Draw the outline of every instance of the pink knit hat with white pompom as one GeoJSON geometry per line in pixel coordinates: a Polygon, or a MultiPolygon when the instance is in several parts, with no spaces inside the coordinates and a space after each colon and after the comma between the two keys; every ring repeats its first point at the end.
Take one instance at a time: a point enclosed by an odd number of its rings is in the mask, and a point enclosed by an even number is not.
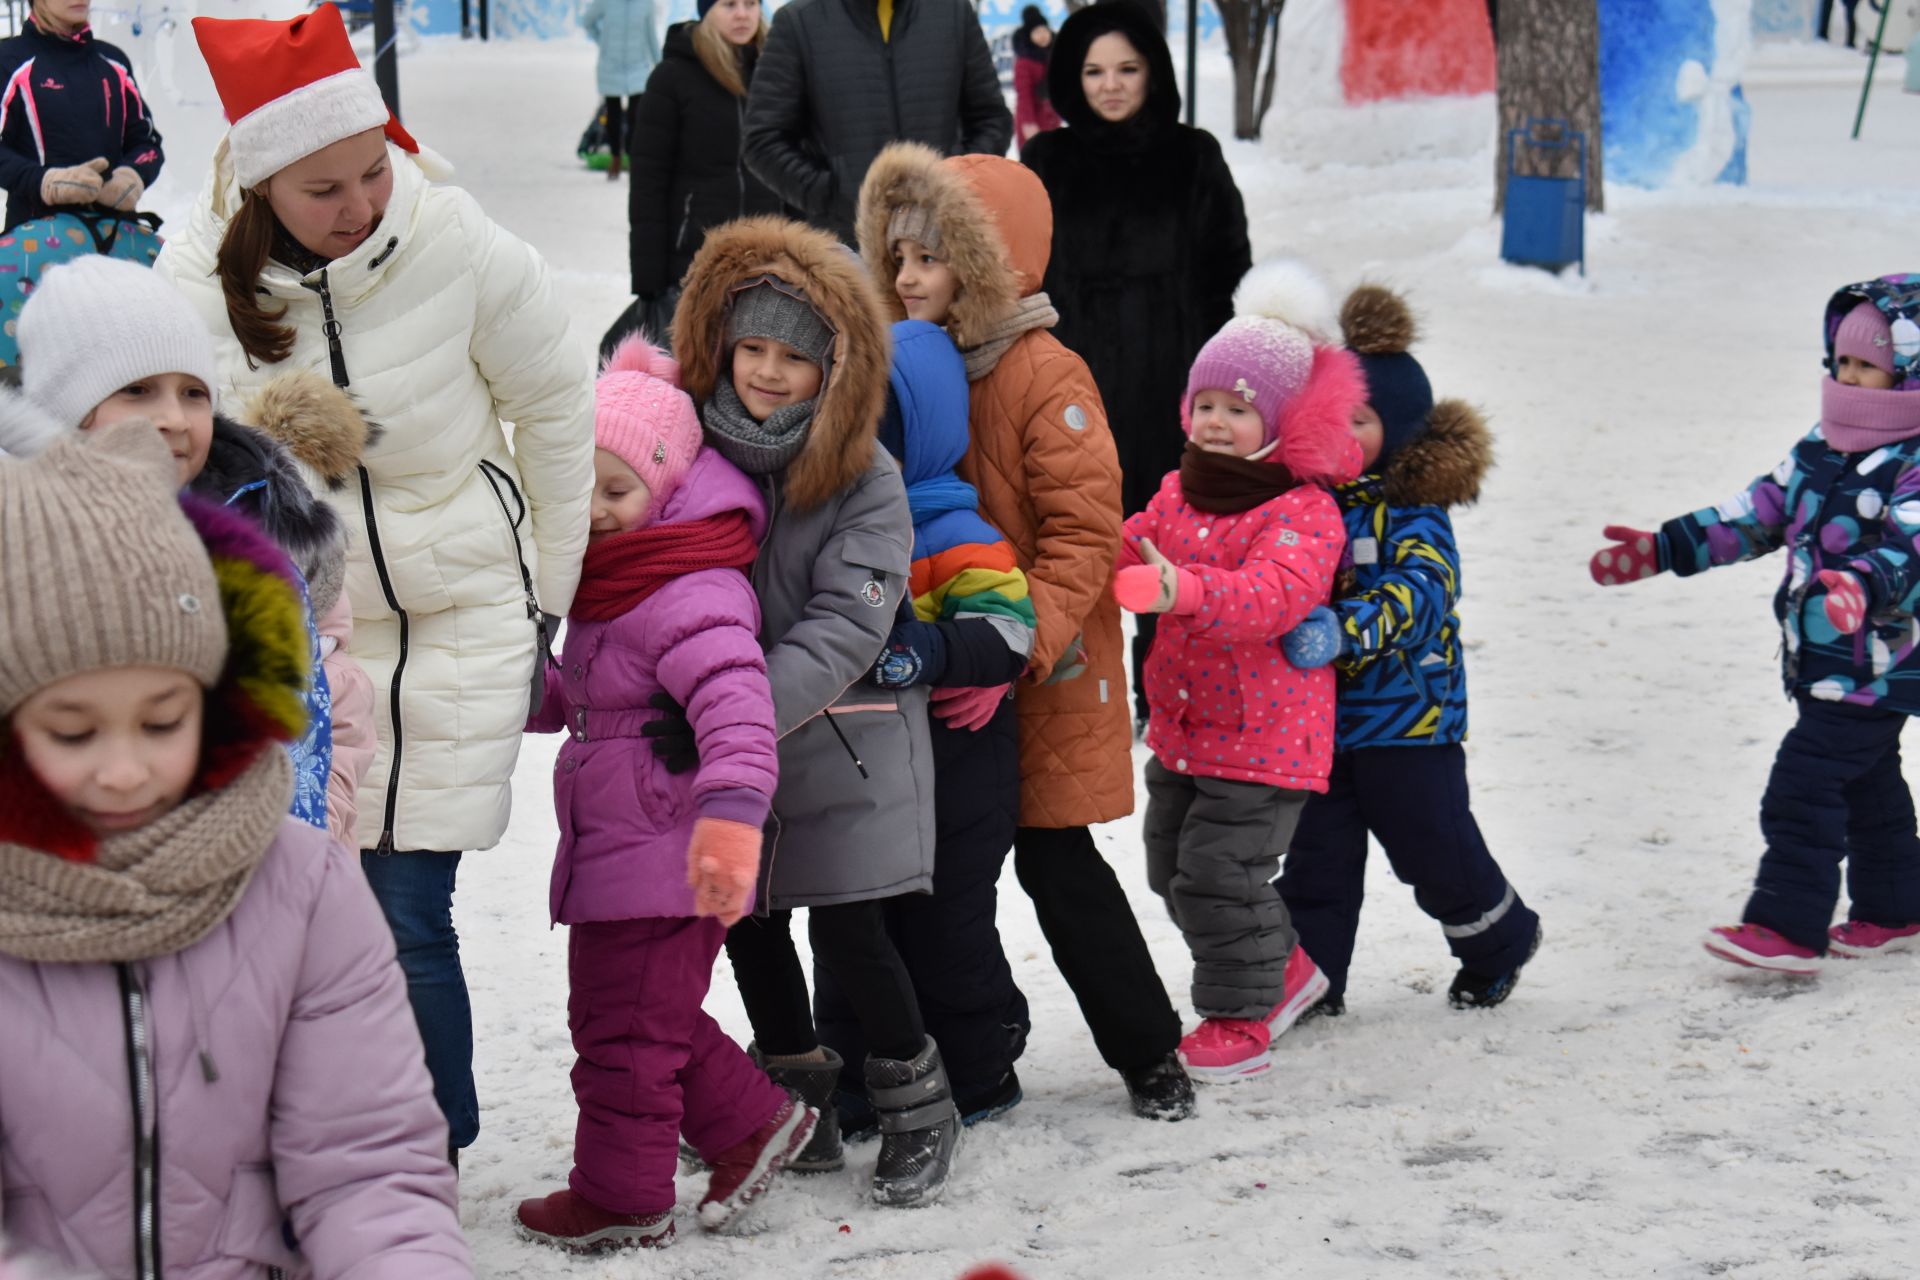
{"type": "Polygon", "coordinates": [[[1183,430],[1190,435],[1192,404],[1197,393],[1212,388],[1238,394],[1260,414],[1270,452],[1263,455],[1283,464],[1301,481],[1345,482],[1358,475],[1361,453],[1351,434],[1352,413],[1366,401],[1366,380],[1355,356],[1338,343],[1338,313],[1324,284],[1303,263],[1276,259],[1254,267],[1243,280],[1235,296],[1236,316],[1203,346],[1192,367],[1181,409],[1183,430]]]}
{"type": "Polygon", "coordinates": [[[651,490],[653,512],[661,509],[692,466],[702,442],[701,426],[694,404],[680,386],[680,367],[672,357],[637,333],[621,341],[605,364],[595,386],[595,444],[624,460],[651,490]]]}

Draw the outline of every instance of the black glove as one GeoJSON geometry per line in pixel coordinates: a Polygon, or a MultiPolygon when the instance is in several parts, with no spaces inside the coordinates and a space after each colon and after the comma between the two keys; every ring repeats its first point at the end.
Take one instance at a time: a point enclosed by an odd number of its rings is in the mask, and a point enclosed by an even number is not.
{"type": "Polygon", "coordinates": [[[677,775],[690,771],[699,765],[699,757],[693,730],[684,707],[665,691],[658,691],[649,698],[648,706],[662,712],[662,717],[641,726],[641,737],[648,739],[651,751],[669,773],[677,775]]]}

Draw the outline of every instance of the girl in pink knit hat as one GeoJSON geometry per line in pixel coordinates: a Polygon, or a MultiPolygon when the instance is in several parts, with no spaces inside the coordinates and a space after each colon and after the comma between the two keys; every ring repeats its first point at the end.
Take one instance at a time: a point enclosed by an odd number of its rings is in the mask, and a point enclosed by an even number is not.
{"type": "Polygon", "coordinates": [[[812,1133],[816,1114],[770,1080],[701,1007],[726,930],[750,908],[778,769],[773,702],[758,634],[761,616],[746,573],[766,527],[766,508],[756,485],[702,441],[701,425],[672,359],[636,335],[618,346],[596,383],[595,470],[590,541],[559,664],[547,672],[546,697],[529,730],[568,732],[554,771],[560,838],[550,892],[552,919],[569,926],[569,1022],[578,1058],[571,1077],[580,1111],[569,1187],[518,1206],[519,1228],[529,1238],[577,1252],[667,1245],[673,1240],[674,1177],[682,1132],[713,1172],[699,1211],[701,1226],[718,1231],[758,1196],[812,1133]],[[648,728],[677,720],[685,709],[699,761],[655,754],[648,728]]]}
{"type": "Polygon", "coordinates": [[[1319,283],[1294,263],[1257,266],[1239,288],[1236,317],[1203,347],[1192,368],[1181,413],[1188,441],[1180,469],[1167,475],[1145,510],[1128,519],[1113,592],[1123,608],[1162,615],[1146,665],[1148,805],[1144,824],[1150,886],[1166,901],[1194,956],[1193,1005],[1203,1021],[1180,1042],[1180,1056],[1195,1080],[1228,1084],[1269,1070],[1271,1043],[1326,991],[1326,980],[1299,945],[1273,880],[1309,793],[1325,791],[1332,761],[1334,689],[1329,671],[1296,669],[1282,652],[1281,637],[1329,598],[1345,541],[1342,517],[1326,485],[1354,479],[1362,461],[1348,424],[1366,394],[1356,357],[1336,343],[1332,303],[1319,283]]]}

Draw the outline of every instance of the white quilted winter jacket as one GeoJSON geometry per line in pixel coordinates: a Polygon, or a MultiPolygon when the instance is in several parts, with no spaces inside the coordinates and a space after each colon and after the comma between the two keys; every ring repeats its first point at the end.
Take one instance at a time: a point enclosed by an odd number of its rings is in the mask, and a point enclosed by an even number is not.
{"type": "Polygon", "coordinates": [[[155,267],[190,298],[214,335],[223,393],[239,403],[284,366],[306,366],[341,382],[383,434],[367,451],[357,486],[327,495],[350,528],[348,589],[356,618],[352,651],[374,682],[380,750],[359,791],[358,845],[366,849],[459,851],[491,847],[502,837],[537,657],[530,591],[542,611],[564,615],[572,603],[587,535],[593,472],[593,381],[535,250],[489,221],[473,198],[459,188],[431,185],[411,156],[391,146],[394,190],[381,224],[365,244],[306,278],[270,261],[259,284],[282,304],[298,338],[288,362],[252,369],[231,330],[215,268],[217,248],[240,198],[223,141],[186,233],[170,238],[155,267]],[[325,333],[328,306],[339,327],[337,360],[325,333]]]}

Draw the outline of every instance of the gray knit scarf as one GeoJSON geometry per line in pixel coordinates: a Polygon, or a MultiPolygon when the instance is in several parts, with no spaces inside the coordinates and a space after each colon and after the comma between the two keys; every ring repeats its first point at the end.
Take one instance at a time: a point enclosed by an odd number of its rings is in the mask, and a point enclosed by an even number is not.
{"type": "Polygon", "coordinates": [[[1053,327],[1059,322],[1059,315],[1045,292],[1041,291],[1020,299],[1012,309],[991,326],[981,343],[962,352],[969,382],[978,381],[992,372],[1002,357],[1019,337],[1032,329],[1053,327]]]}
{"type": "Polygon", "coordinates": [[[771,475],[784,469],[800,454],[809,436],[817,400],[810,400],[780,407],[763,423],[752,418],[735,390],[730,377],[722,376],[701,412],[707,440],[722,457],[749,475],[771,475]]]}
{"type": "Polygon", "coordinates": [[[0,953],[30,962],[78,963],[127,962],[180,952],[205,937],[233,912],[286,817],[294,783],[289,752],[271,744],[239,778],[222,789],[195,796],[147,827],[101,840],[93,863],[78,863],[18,844],[0,843],[0,953]]]}

